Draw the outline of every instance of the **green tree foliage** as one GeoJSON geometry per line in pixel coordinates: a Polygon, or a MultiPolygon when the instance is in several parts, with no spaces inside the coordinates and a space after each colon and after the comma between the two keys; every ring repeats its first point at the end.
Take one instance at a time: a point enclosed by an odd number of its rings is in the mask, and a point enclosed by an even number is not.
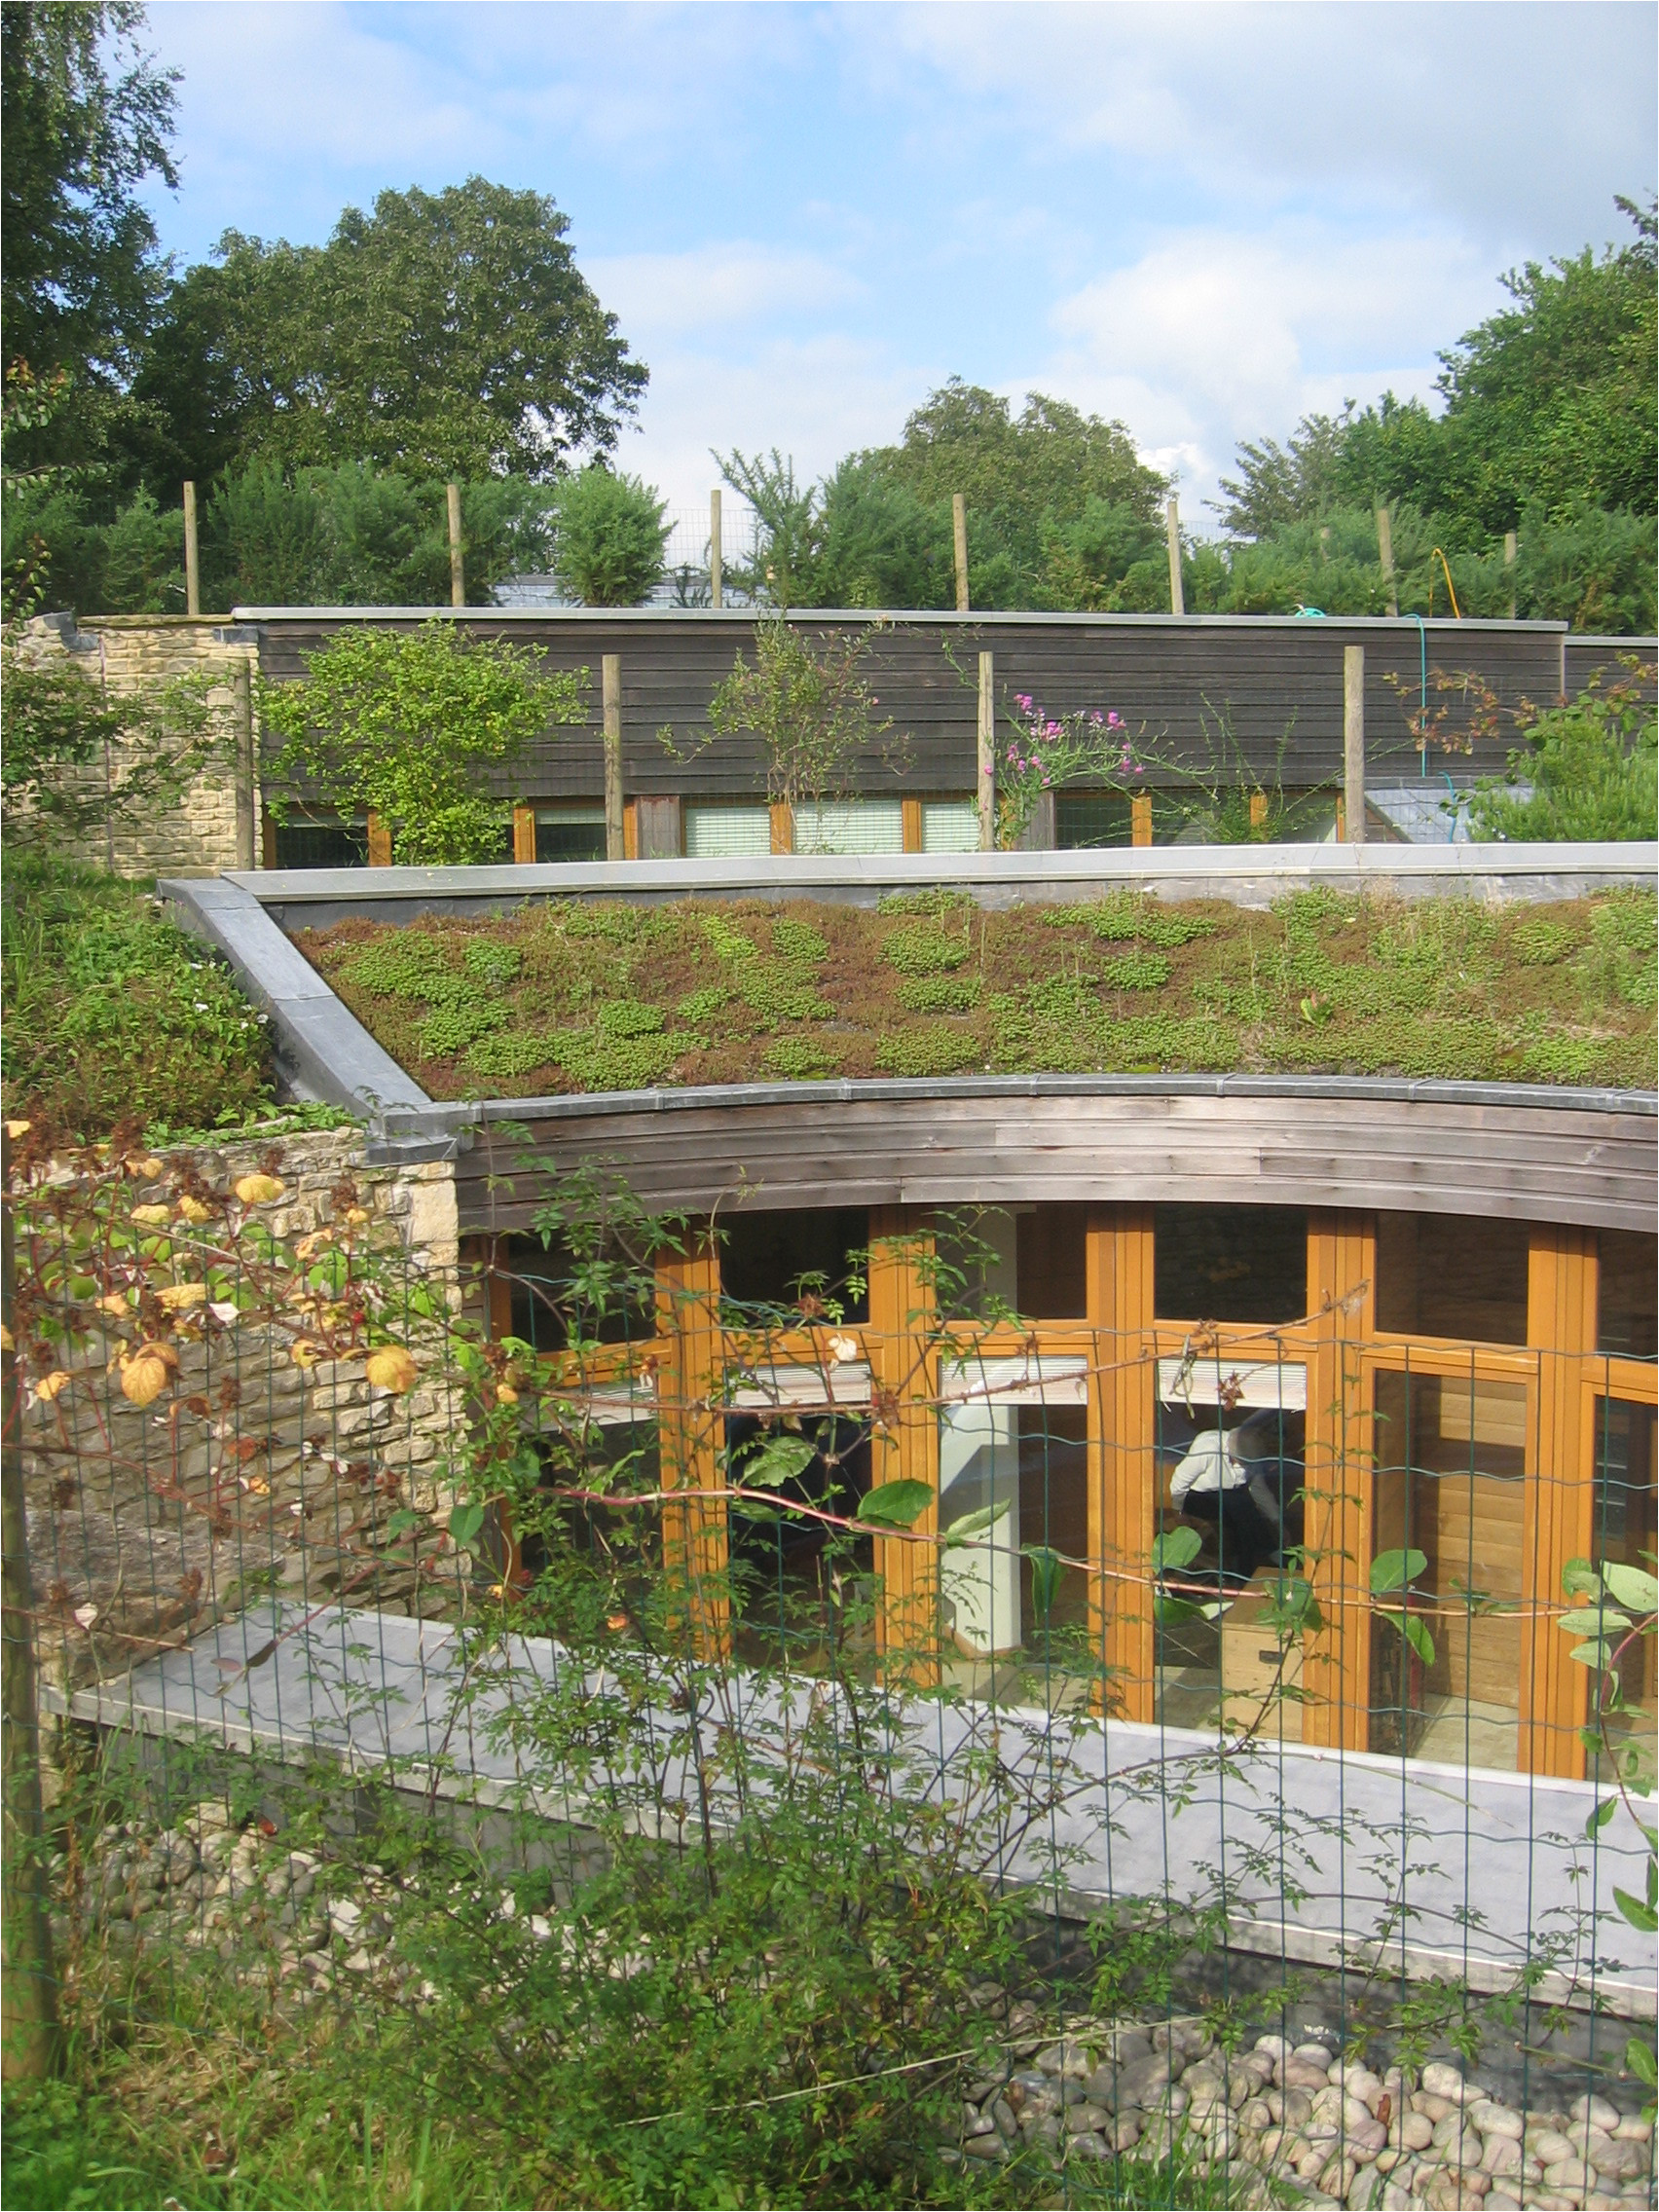
{"type": "Polygon", "coordinates": [[[554,571],[562,587],[586,607],[623,607],[639,605],[661,578],[669,531],[664,519],[665,503],[637,477],[617,474],[598,462],[566,479],[555,494],[554,571]]]}
{"type": "Polygon", "coordinates": [[[314,800],[347,816],[372,811],[387,824],[398,863],[463,866],[498,859],[502,851],[507,816],[505,805],[479,793],[486,776],[510,770],[530,741],[551,723],[581,722],[587,671],[546,673],[537,654],[502,641],[466,641],[447,619],[434,618],[409,634],[350,628],[309,659],[303,682],[261,685],[261,710],[267,729],[281,742],[268,778],[277,818],[297,804],[314,800]]]}
{"type": "Polygon", "coordinates": [[[775,606],[945,607],[955,605],[952,497],[961,492],[968,506],[970,595],[976,608],[1167,605],[1166,570],[1159,569],[1164,597],[1153,603],[1144,564],[1158,539],[1153,518],[1165,482],[1137,459],[1125,428],[1036,393],[1016,418],[1000,396],[953,378],[908,419],[901,444],[853,455],[819,485],[801,486],[791,461],[780,456],[716,456],[726,481],[752,504],[760,535],[753,564],[734,567],[734,580],[775,606]]]}
{"type": "Polygon", "coordinates": [[[1470,802],[1470,827],[1476,839],[1602,840],[1652,839],[1659,831],[1659,719],[1650,699],[1643,699],[1641,678],[1653,679],[1631,657],[1628,678],[1604,689],[1591,685],[1569,705],[1541,714],[1525,732],[1523,745],[1510,754],[1506,784],[1482,783],[1470,802]]]}
{"type": "Polygon", "coordinates": [[[793,807],[835,800],[852,792],[859,767],[879,752],[892,719],[877,716],[878,703],[861,670],[868,638],[863,636],[830,643],[819,651],[792,625],[781,618],[757,624],[753,666],[739,652],[732,672],[716,690],[710,705],[710,726],[718,736],[746,736],[758,740],[766,760],[768,799],[793,807]]]}
{"type": "Polygon", "coordinates": [[[174,124],[176,73],[159,70],[137,45],[143,11],[130,0],[92,0],[75,5],[7,0],[0,10],[0,133],[4,136],[3,194],[4,260],[0,283],[0,347],[7,368],[25,361],[39,378],[61,368],[70,379],[70,401],[50,426],[41,424],[35,458],[85,458],[98,448],[131,373],[166,278],[151,219],[134,193],[149,175],[176,185],[169,142],[174,124]]]}
{"type": "Polygon", "coordinates": [[[647,379],[576,266],[565,216],[548,197],[473,178],[439,193],[383,191],[370,213],[347,207],[326,246],[300,247],[226,233],[215,264],[193,269],[168,293],[137,389],[166,425],[150,461],[172,480],[257,456],[292,468],[361,461],[435,479],[518,473],[536,480],[556,474],[573,450],[609,450],[647,379]]]}

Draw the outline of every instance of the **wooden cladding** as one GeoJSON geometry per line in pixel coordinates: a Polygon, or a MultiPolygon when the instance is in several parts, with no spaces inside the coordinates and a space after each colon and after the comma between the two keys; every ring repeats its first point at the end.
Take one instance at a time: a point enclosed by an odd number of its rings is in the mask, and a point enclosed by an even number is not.
{"type": "MultiPolygon", "coordinates": [[[[941,624],[923,614],[877,627],[856,618],[805,617],[799,626],[817,645],[852,634],[868,640],[863,667],[901,744],[871,751],[856,773],[861,792],[976,792],[980,710],[973,670],[981,652],[994,659],[996,714],[1006,718],[1017,693],[1032,696],[1050,715],[1109,708],[1145,732],[1149,749],[1190,768],[1210,763],[1204,723],[1224,714],[1251,777],[1263,788],[1340,788],[1343,773],[1344,646],[1364,643],[1367,764],[1374,783],[1419,778],[1409,720],[1418,704],[1419,634],[1416,623],[1288,622],[992,615],[941,624]]],[[[590,696],[587,727],[550,729],[530,753],[533,787],[540,798],[599,798],[605,792],[601,667],[618,658],[621,776],[628,793],[714,798],[765,793],[765,760],[757,740],[709,737],[709,703],[740,653],[754,661],[756,620],[740,614],[688,611],[573,619],[556,613],[493,621],[481,611],[464,618],[474,636],[501,636],[543,652],[550,669],[587,671],[590,696]],[[678,759],[657,741],[664,726],[675,732],[678,759]]],[[[1481,676],[1508,709],[1563,690],[1563,632],[1545,625],[1428,624],[1430,668],[1481,676]]],[[[345,623],[325,610],[259,618],[261,671],[278,682],[304,676],[304,653],[323,647],[345,623]]],[[[1496,738],[1478,736],[1466,769],[1500,774],[1515,732],[1506,721],[1496,738]]],[[[1462,737],[1465,705],[1454,691],[1448,735],[1462,737]]],[[[389,612],[366,618],[409,629],[419,617],[389,612]]],[[[523,773],[518,767],[493,780],[500,797],[523,773]]]]}

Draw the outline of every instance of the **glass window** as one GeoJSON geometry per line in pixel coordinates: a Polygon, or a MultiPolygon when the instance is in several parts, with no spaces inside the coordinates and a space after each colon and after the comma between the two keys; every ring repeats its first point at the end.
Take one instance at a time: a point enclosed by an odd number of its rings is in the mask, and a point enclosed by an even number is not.
{"type": "MultiPolygon", "coordinates": [[[[809,1673],[827,1672],[832,1661],[833,1632],[846,1598],[838,1595],[827,1569],[826,1553],[831,1538],[824,1524],[799,1515],[751,1508],[728,1515],[729,1560],[739,1656],[756,1664],[787,1662],[809,1673]]],[[[814,1455],[798,1474],[758,1485],[829,1511],[851,1514],[871,1485],[868,1424],[859,1418],[807,1415],[799,1429],[814,1455]]],[[[728,1413],[725,1421],[725,1467],[737,1484],[776,1428],[758,1417],[728,1413]]],[[[842,1621],[842,1660],[869,1657],[868,1625],[842,1621]]],[[[861,1583],[873,1567],[873,1545],[861,1536],[852,1543],[851,1563],[861,1583]]]]}
{"type": "Polygon", "coordinates": [[[1301,1736],[1301,1639],[1276,1629],[1272,1612],[1298,1567],[1304,1535],[1303,1498],[1307,1375],[1303,1365],[1270,1360],[1247,1366],[1225,1359],[1191,1367],[1179,1360],[1160,1361],[1156,1421],[1156,1529],[1171,1564],[1156,1632],[1155,1714],[1165,1725],[1211,1729],[1220,1725],[1296,1740],[1301,1736]]]}
{"type": "Polygon", "coordinates": [[[1519,1382],[1385,1373],[1376,1379],[1373,1558],[1394,1557],[1402,1577],[1397,1609],[1374,1606],[1371,1629],[1371,1750],[1424,1759],[1514,1770],[1518,1754],[1523,1532],[1528,1386],[1519,1382]]]}
{"type": "Polygon", "coordinates": [[[571,862],[605,860],[607,852],[606,819],[602,806],[537,810],[535,817],[535,856],[538,863],[571,862]]]}
{"type": "Polygon", "coordinates": [[[1155,1313],[1159,1319],[1273,1324],[1299,1319],[1307,1310],[1307,1215],[1296,1208],[1165,1205],[1155,1210],[1155,1313]]]}
{"type": "Polygon", "coordinates": [[[1598,1348],[1602,1352],[1650,1359],[1659,1351],[1659,1237],[1639,1233],[1604,1231],[1600,1234],[1598,1348]]]}
{"type": "Polygon", "coordinates": [[[1442,1215],[1384,1213],[1378,1217],[1377,1325],[1384,1333],[1416,1334],[1491,1344],[1526,1345],[1528,1332],[1529,1224],[1442,1215]]]}
{"type": "Polygon", "coordinates": [[[922,804],[922,850],[927,853],[977,851],[979,842],[977,805],[971,799],[924,800],[922,804]]]}
{"type": "MultiPolygon", "coordinates": [[[[1597,1567],[1616,1563],[1652,1572],[1651,1555],[1659,1548],[1659,1506],[1654,1480],[1656,1415],[1654,1408],[1615,1398],[1598,1398],[1595,1403],[1596,1517],[1592,1557],[1597,1567]]],[[[1604,1710],[1599,1726],[1621,1768],[1629,1751],[1637,1754],[1634,1788],[1651,1792],[1659,1764],[1653,1717],[1656,1685],[1655,1640],[1636,1636],[1621,1652],[1617,1671],[1619,1695],[1611,1710],[1604,1710]]]]}
{"type": "Polygon", "coordinates": [[[367,865],[367,823],[292,821],[275,826],[276,866],[281,868],[312,868],[363,866],[367,865]]]}
{"type": "Polygon", "coordinates": [[[642,1276],[634,1286],[638,1295],[628,1297],[630,1266],[619,1253],[600,1269],[579,1268],[559,1238],[545,1246],[537,1235],[499,1238],[498,1267],[507,1274],[510,1303],[509,1332],[543,1354],[564,1349],[573,1329],[576,1338],[610,1344],[647,1341],[657,1334],[653,1298],[642,1276]],[[605,1309],[597,1311],[592,1300],[602,1296],[605,1309]]]}
{"type": "Polygon", "coordinates": [[[1080,1203],[1040,1204],[1015,1214],[1017,1307],[1021,1314],[1040,1319],[1079,1319],[1087,1317],[1087,1242],[1088,1207],[1080,1203]]]}
{"type": "Polygon", "coordinates": [[[693,859],[754,856],[771,854],[771,815],[769,805],[750,804],[732,805],[687,805],[683,812],[685,854],[693,859]]]}
{"type": "Polygon", "coordinates": [[[793,810],[793,848],[797,854],[821,853],[842,855],[901,853],[903,849],[903,800],[895,799],[856,799],[842,802],[803,803],[793,810]]]}
{"type": "Polygon", "coordinates": [[[1055,843],[1061,850],[1128,846],[1132,841],[1129,798],[1119,793],[1061,792],[1055,795],[1055,843]]]}
{"type": "Polygon", "coordinates": [[[793,1307],[806,1289],[821,1297],[837,1297],[845,1309],[843,1318],[862,1321],[867,1317],[867,1297],[862,1286],[856,1298],[849,1296],[846,1280],[854,1271],[853,1254],[863,1255],[868,1243],[868,1213],[863,1207],[732,1212],[721,1219],[720,1283],[725,1296],[745,1304],[793,1307]]]}

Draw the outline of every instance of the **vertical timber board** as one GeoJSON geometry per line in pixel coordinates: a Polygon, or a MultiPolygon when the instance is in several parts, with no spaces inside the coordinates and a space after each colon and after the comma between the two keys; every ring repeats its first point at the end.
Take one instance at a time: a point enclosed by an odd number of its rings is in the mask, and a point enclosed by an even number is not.
{"type": "Polygon", "coordinates": [[[775,855],[791,855],[793,850],[793,809],[787,801],[776,801],[769,804],[770,851],[775,855]]]}
{"type": "Polygon", "coordinates": [[[1588,1711],[1589,1672],[1568,1658],[1573,1640],[1555,1627],[1567,1561],[1589,1556],[1594,1538],[1594,1488],[1584,1428],[1584,1357],[1596,1348],[1599,1283],[1599,1244],[1595,1232],[1563,1225],[1538,1225],[1530,1232],[1529,1261],[1528,1343],[1539,1355],[1534,1388],[1533,1448],[1523,1506],[1523,1640],[1519,1762],[1524,1771],[1581,1780],[1586,1772],[1586,1750],[1579,1734],[1588,1711]]]}
{"type": "Polygon", "coordinates": [[[1154,842],[1154,830],[1152,797],[1148,792],[1130,794],[1131,844],[1136,847],[1150,847],[1154,842]]]}
{"type": "Polygon", "coordinates": [[[715,1657],[726,1649],[729,1640],[727,1515],[723,1499],[703,1494],[720,1490],[723,1420],[719,1410],[721,1362],[719,1259],[711,1237],[681,1253],[660,1257],[655,1270],[657,1322],[664,1348],[658,1374],[661,1482],[664,1490],[688,1493],[684,1503],[665,1501],[663,1509],[663,1562],[671,1583],[684,1592],[684,1620],[699,1657],[715,1657]]]}
{"type": "Polygon", "coordinates": [[[515,865],[535,865],[536,858],[536,825],[535,808],[527,806],[515,806],[512,811],[513,856],[515,865]]]}
{"type": "Polygon", "coordinates": [[[370,867],[391,866],[393,859],[392,836],[390,827],[376,813],[370,812],[367,818],[367,861],[370,867]]]}
{"type": "Polygon", "coordinates": [[[933,1501],[913,1526],[909,1540],[899,1536],[873,1539],[878,1593],[877,1646],[886,1678],[924,1687],[937,1683],[939,1638],[938,1522],[939,1452],[934,1288],[930,1270],[933,1236],[923,1218],[900,1206],[871,1209],[868,1303],[876,1417],[871,1439],[871,1488],[902,1480],[921,1481],[934,1493],[933,1501]]]}
{"type": "Polygon", "coordinates": [[[1370,1640],[1369,1577],[1372,1547],[1373,1428],[1362,1391],[1361,1349],[1375,1332],[1376,1218],[1352,1212],[1310,1212],[1308,1231],[1308,1309],[1312,1348],[1309,1363],[1305,1463],[1305,1569],[1314,1589],[1324,1625],[1305,1641],[1304,1682],[1311,1701],[1302,1709],[1304,1742],[1363,1751],[1369,1739],[1370,1640]]]}
{"type": "Polygon", "coordinates": [[[906,795],[902,800],[902,848],[906,854],[923,852],[923,803],[920,797],[906,795]]]}
{"type": "Polygon", "coordinates": [[[1090,1641],[1106,1672],[1107,1709],[1132,1721],[1151,1722],[1156,1716],[1156,1651],[1149,1567],[1156,1530],[1156,1363],[1149,1338],[1154,1316],[1154,1218],[1147,1207],[1122,1206],[1091,1212],[1087,1233],[1087,1307],[1093,1346],[1088,1405],[1088,1529],[1090,1641]]]}

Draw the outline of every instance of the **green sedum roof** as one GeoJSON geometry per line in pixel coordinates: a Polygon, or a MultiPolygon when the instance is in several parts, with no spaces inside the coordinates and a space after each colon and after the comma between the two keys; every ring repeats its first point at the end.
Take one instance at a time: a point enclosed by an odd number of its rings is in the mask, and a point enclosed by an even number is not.
{"type": "Polygon", "coordinates": [[[1369,902],[1325,891],[1297,895],[1267,913],[1213,901],[1175,905],[1127,892],[1082,904],[982,909],[958,893],[889,898],[876,910],[818,902],[555,903],[479,920],[431,916],[402,929],[356,920],[299,936],[301,948],[374,1035],[436,1098],[515,1096],[752,1081],[978,1073],[1299,1072],[1647,1088],[1655,1084],[1656,904],[1652,894],[1620,892],[1574,903],[1499,904],[1453,898],[1369,902]]]}

